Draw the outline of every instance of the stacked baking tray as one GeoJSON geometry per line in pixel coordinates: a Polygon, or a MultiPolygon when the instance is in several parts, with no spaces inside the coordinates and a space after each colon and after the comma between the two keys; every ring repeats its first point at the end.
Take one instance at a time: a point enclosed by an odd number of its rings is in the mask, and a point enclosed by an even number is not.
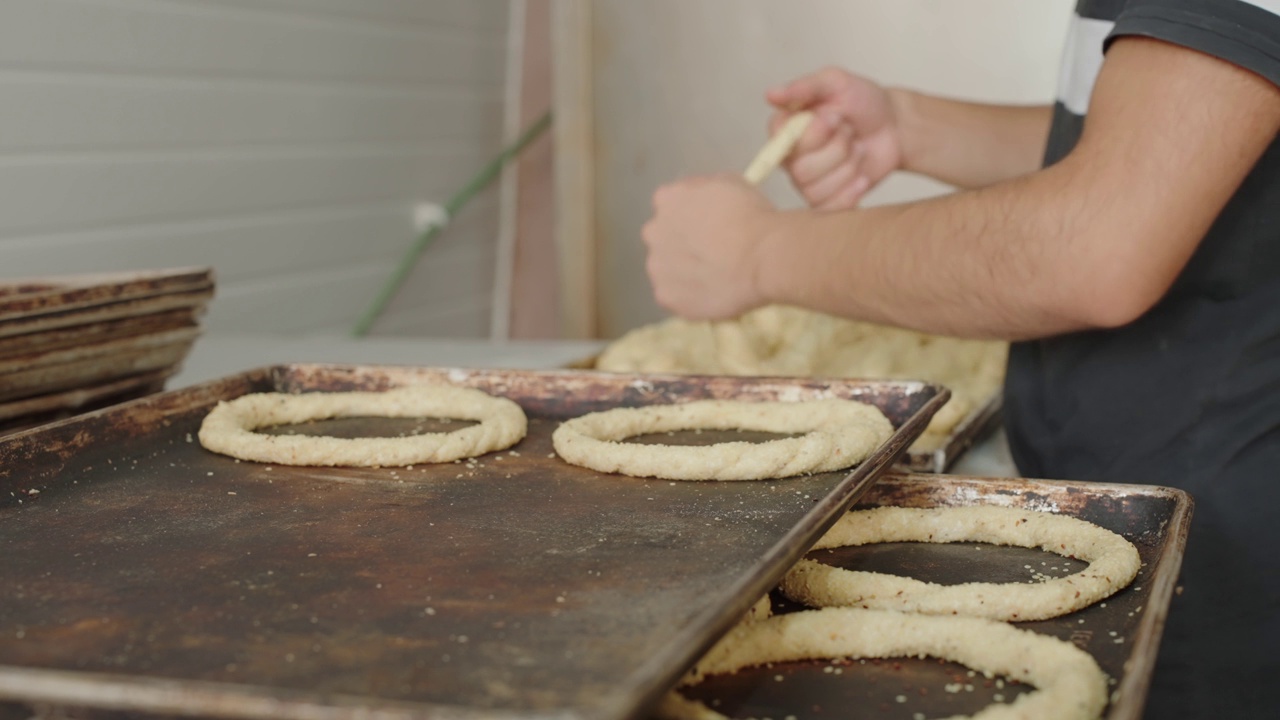
{"type": "Polygon", "coordinates": [[[50,277],[0,281],[0,433],[162,390],[165,380],[177,371],[200,331],[199,321],[215,289],[211,271],[204,267],[179,269],[50,277]]]}

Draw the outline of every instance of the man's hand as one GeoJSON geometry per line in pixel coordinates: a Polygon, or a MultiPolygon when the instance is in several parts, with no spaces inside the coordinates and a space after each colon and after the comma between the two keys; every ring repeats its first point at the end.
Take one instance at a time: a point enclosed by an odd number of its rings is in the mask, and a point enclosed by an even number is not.
{"type": "Polygon", "coordinates": [[[864,195],[903,163],[902,143],[891,92],[873,82],[834,67],[830,67],[768,92],[767,100],[778,109],[770,120],[770,134],[774,133],[795,111],[808,110],[815,113],[816,119],[784,165],[797,189],[814,209],[841,210],[855,207],[864,195]]]}
{"type": "Polygon", "coordinates": [[[642,235],[648,249],[647,269],[657,302],[665,308],[681,316],[692,319],[716,320],[733,318],[766,302],[759,289],[757,252],[778,213],[761,193],[736,175],[687,179],[659,188],[653,196],[654,216],[643,228],[642,235]]]}
{"type": "Polygon", "coordinates": [[[818,116],[785,165],[797,189],[815,210],[841,210],[854,208],[865,194],[896,169],[915,172],[967,190],[984,187],[1035,171],[1043,158],[1052,111],[1052,106],[1009,106],[964,102],[926,95],[899,88],[888,89],[838,68],[827,68],[767,93],[767,100],[778,108],[769,125],[774,132],[792,113],[808,109],[818,116]]]}

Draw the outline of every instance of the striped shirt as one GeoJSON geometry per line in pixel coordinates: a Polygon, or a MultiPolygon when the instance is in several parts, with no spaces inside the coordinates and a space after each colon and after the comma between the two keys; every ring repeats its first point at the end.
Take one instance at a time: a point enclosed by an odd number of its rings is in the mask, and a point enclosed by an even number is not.
{"type": "MultiPolygon", "coordinates": [[[[1166,296],[1140,319],[1121,329],[1084,332],[1013,345],[1006,384],[1005,419],[1015,460],[1024,476],[1172,485],[1189,490],[1198,501],[1181,580],[1187,592],[1174,601],[1148,706],[1148,718],[1280,717],[1280,698],[1271,687],[1280,670],[1280,523],[1274,516],[1280,508],[1280,142],[1273,142],[1212,226],[1166,296]]],[[[1280,85],[1280,0],[1080,0],[1072,22],[1045,161],[1051,165],[1068,154],[1080,138],[1095,81],[1109,43],[1129,35],[1159,39],[1230,62],[1280,85]]]]}

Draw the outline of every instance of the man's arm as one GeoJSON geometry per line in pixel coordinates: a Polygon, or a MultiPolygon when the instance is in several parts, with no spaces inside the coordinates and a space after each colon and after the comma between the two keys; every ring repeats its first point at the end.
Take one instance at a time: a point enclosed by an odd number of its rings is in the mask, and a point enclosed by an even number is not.
{"type": "Polygon", "coordinates": [[[951,100],[900,89],[889,90],[901,132],[903,155],[902,170],[925,175],[964,189],[980,188],[1036,171],[1042,166],[1052,114],[1052,106],[1012,106],[981,104],[951,100]]]}
{"type": "Polygon", "coordinates": [[[1052,108],[987,105],[950,100],[901,89],[887,89],[869,79],[830,66],[767,93],[767,100],[778,108],[769,125],[773,133],[799,108],[814,112],[817,117],[784,165],[792,180],[811,207],[823,210],[849,210],[893,170],[906,170],[927,175],[962,188],[976,188],[1031,172],[1040,166],[1049,129],[1052,108]]]}
{"type": "Polygon", "coordinates": [[[768,301],[795,304],[846,316],[946,334],[1021,339],[1130,323],[1155,304],[1169,288],[1220,211],[1280,129],[1280,91],[1267,80],[1215,58],[1153,40],[1124,37],[1113,44],[1096,85],[1084,135],[1071,155],[1050,168],[985,188],[906,205],[833,213],[773,211],[758,195],[726,178],[694,180],[663,188],[655,195],[656,215],[644,231],[650,250],[648,266],[659,302],[683,316],[725,319],[768,301]]]}

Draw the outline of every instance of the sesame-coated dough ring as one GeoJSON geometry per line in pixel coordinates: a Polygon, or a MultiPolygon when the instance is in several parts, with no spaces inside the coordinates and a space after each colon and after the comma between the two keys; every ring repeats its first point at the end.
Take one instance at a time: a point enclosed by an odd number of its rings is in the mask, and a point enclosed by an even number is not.
{"type": "Polygon", "coordinates": [[[252,394],[218,404],[205,418],[198,434],[202,445],[209,450],[245,460],[291,465],[376,467],[448,462],[511,447],[526,435],[527,419],[520,406],[508,399],[491,396],[478,390],[445,385],[403,387],[382,392],[353,392],[297,394],[275,393],[252,394]],[[341,438],[292,435],[270,435],[254,432],[258,428],[340,417],[433,417],[479,421],[474,425],[449,432],[396,437],[341,438]]]}
{"type": "Polygon", "coordinates": [[[572,419],[560,425],[553,434],[554,449],[567,462],[602,472],[677,480],[756,480],[838,470],[856,465],[893,434],[893,426],[878,408],[851,400],[829,399],[803,402],[749,402],[713,400],[602,411],[572,419]],[[804,433],[798,436],[759,443],[731,442],[702,446],[645,445],[620,441],[645,434],[698,429],[721,430],[750,430],[783,434],[804,433]]]}
{"type": "MultiPolygon", "coordinates": [[[[854,608],[829,608],[781,615],[738,625],[696,664],[681,682],[682,687],[696,684],[709,675],[738,672],[742,668],[773,663],[813,659],[858,658],[931,657],[956,662],[989,675],[998,675],[1034,685],[1037,691],[1021,695],[1011,703],[992,705],[971,716],[975,720],[1007,720],[1033,718],[1044,720],[1090,720],[1097,718],[1107,703],[1107,678],[1089,654],[1061,640],[986,619],[967,617],[936,617],[854,608]]],[[[659,708],[659,715],[670,720],[724,720],[724,716],[702,704],[671,693],[659,708]]]]}
{"type": "Polygon", "coordinates": [[[1090,567],[1068,576],[1035,583],[971,583],[942,585],[886,574],[841,569],[811,560],[802,560],[784,578],[780,587],[789,598],[813,606],[854,606],[938,615],[964,615],[1016,622],[1047,619],[1070,613],[1106,598],[1131,583],[1142,563],[1134,545],[1120,535],[1082,520],[1052,513],[988,506],[925,509],[889,507],[847,513],[813,546],[817,549],[890,542],[978,542],[1035,548],[1088,562],[1090,567]]]}

